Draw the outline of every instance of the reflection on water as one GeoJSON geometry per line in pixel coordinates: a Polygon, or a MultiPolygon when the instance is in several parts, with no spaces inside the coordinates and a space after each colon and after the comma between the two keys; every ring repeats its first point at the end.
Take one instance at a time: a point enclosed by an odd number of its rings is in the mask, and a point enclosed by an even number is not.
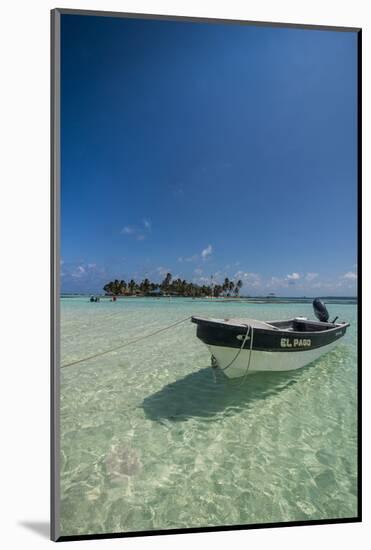
{"type": "MultiPolygon", "coordinates": [[[[356,306],[340,304],[331,306],[330,314],[352,322],[347,335],[334,351],[298,371],[250,374],[245,378],[230,380],[219,370],[211,368],[208,350],[195,336],[195,326],[189,323],[135,345],[61,371],[61,528],[63,535],[131,531],[347,517],[355,516],[357,507],[356,436],[356,306]]],[[[160,328],[192,314],[220,317],[251,317],[266,320],[302,315],[312,317],[311,305],[302,304],[218,304],[194,301],[128,300],[117,303],[90,304],[83,298],[62,300],[62,364],[96,353],[160,328]]]]}
{"type": "Polygon", "coordinates": [[[256,400],[263,400],[277,394],[296,382],[297,378],[301,376],[302,372],[260,373],[251,374],[245,379],[228,379],[221,370],[210,367],[205,367],[178,380],[165,386],[159,391],[145,398],[142,405],[147,417],[152,420],[159,420],[166,419],[174,421],[186,420],[190,417],[211,417],[221,412],[231,415],[249,407],[256,400]]]}

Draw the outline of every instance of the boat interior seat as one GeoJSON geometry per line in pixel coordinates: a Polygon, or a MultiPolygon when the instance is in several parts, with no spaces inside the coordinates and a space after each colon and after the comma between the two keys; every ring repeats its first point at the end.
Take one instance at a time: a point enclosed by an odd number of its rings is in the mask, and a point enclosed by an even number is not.
{"type": "Polygon", "coordinates": [[[299,332],[312,332],[323,331],[334,327],[333,323],[329,323],[319,322],[314,320],[298,319],[294,319],[293,324],[293,330],[299,332]]]}
{"type": "Polygon", "coordinates": [[[254,328],[259,328],[267,330],[279,330],[279,328],[266,322],[254,319],[244,318],[234,318],[232,319],[228,319],[228,324],[235,324],[248,326],[248,325],[253,327],[254,328]]]}

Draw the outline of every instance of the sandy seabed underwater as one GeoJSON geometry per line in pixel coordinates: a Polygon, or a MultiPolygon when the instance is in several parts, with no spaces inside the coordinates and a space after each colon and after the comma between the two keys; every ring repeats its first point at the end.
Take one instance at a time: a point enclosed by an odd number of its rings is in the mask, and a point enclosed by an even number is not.
{"type": "MultiPolygon", "coordinates": [[[[241,379],[229,380],[210,366],[209,350],[196,337],[196,326],[188,321],[170,330],[123,349],[61,370],[61,394],[60,415],[61,437],[60,466],[61,497],[60,510],[61,535],[75,535],[172,529],[355,517],[357,509],[357,306],[345,303],[330,305],[330,315],[352,323],[346,334],[334,351],[299,371],[250,374],[242,385],[241,379]]],[[[127,298],[112,302],[89,303],[88,297],[61,298],[61,365],[110,348],[191,315],[222,317],[248,317],[269,320],[303,315],[313,319],[311,304],[248,304],[186,299],[127,298]]]]}

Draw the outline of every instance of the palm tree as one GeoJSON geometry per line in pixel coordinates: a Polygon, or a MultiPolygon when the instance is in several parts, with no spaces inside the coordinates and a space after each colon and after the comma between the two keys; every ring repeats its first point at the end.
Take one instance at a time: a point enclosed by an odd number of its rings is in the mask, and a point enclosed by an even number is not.
{"type": "Polygon", "coordinates": [[[229,288],[229,280],[227,276],[224,281],[223,286],[222,285],[223,291],[224,293],[228,292],[229,288]]]}
{"type": "Polygon", "coordinates": [[[223,286],[219,284],[215,284],[213,288],[213,295],[218,298],[223,291],[223,286]]]}
{"type": "Polygon", "coordinates": [[[141,282],[140,287],[140,289],[145,295],[149,293],[151,284],[148,278],[146,278],[141,282]]]}
{"type": "Polygon", "coordinates": [[[115,280],[110,282],[105,285],[104,284],[103,290],[104,290],[106,294],[113,295],[120,295],[124,294],[126,287],[126,283],[124,280],[118,281],[117,279],[115,280]]]}
{"type": "Polygon", "coordinates": [[[138,285],[133,278],[127,283],[123,280],[116,279],[105,284],[103,288],[104,292],[109,295],[123,295],[127,293],[133,295],[139,289],[145,296],[160,288],[165,293],[172,292],[182,296],[191,296],[195,297],[210,296],[212,292],[215,297],[219,297],[222,293],[230,295],[232,291],[236,296],[242,286],[242,281],[240,280],[235,283],[226,278],[223,284],[214,284],[213,286],[205,284],[201,286],[192,282],[189,282],[183,279],[178,278],[172,282],[172,275],[168,272],[161,284],[151,282],[147,277],[138,285]]]}
{"type": "Polygon", "coordinates": [[[131,294],[133,295],[137,286],[136,282],[132,279],[131,279],[128,285],[128,286],[130,293],[131,294]]]}
{"type": "Polygon", "coordinates": [[[240,291],[241,287],[242,289],[243,284],[241,280],[238,280],[235,286],[235,290],[234,291],[236,295],[238,295],[240,291]]]}
{"type": "Polygon", "coordinates": [[[179,278],[171,282],[171,292],[175,293],[176,294],[181,294],[182,292],[182,280],[179,278]]]}
{"type": "Polygon", "coordinates": [[[181,294],[183,295],[187,295],[187,281],[183,279],[181,283],[181,294]]]}
{"type": "Polygon", "coordinates": [[[105,284],[103,288],[104,292],[107,294],[113,294],[112,287],[113,283],[112,282],[108,282],[110,283],[105,284]]]}
{"type": "Polygon", "coordinates": [[[165,278],[161,284],[161,288],[164,292],[168,292],[172,277],[173,276],[169,273],[167,273],[165,278]]]}

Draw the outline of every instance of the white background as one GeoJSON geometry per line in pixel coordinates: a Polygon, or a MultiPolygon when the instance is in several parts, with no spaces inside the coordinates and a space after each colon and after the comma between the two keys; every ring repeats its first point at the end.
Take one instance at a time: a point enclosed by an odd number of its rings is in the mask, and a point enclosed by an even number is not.
{"type": "MultiPolygon", "coordinates": [[[[215,17],[240,19],[363,27],[364,121],[364,264],[364,309],[366,314],[370,296],[370,271],[366,250],[370,233],[370,217],[366,209],[370,207],[369,172],[367,155],[370,151],[370,142],[366,135],[370,121],[368,98],[370,94],[370,16],[367,1],[291,0],[216,1],[174,0],[161,1],[85,0],[55,3],[47,0],[10,0],[1,8],[0,121],[1,136],[0,255],[0,321],[1,325],[0,374],[1,433],[0,542],[4,548],[38,548],[54,544],[48,540],[49,500],[49,84],[49,10],[56,7],[215,17]]],[[[370,487],[370,438],[364,435],[364,522],[360,524],[255,530],[226,533],[210,533],[68,543],[70,548],[116,548],[123,545],[129,549],[187,548],[191,544],[195,549],[207,546],[219,549],[223,546],[297,549],[366,547],[366,534],[371,535],[368,491],[370,487]]],[[[370,385],[369,351],[364,358],[364,402],[370,385]]],[[[325,219],[331,229],[331,205],[323,205],[321,220],[325,219]]],[[[369,427],[370,404],[364,403],[364,434],[369,427]]],[[[363,332],[366,346],[370,323],[365,321],[363,332]]]]}

